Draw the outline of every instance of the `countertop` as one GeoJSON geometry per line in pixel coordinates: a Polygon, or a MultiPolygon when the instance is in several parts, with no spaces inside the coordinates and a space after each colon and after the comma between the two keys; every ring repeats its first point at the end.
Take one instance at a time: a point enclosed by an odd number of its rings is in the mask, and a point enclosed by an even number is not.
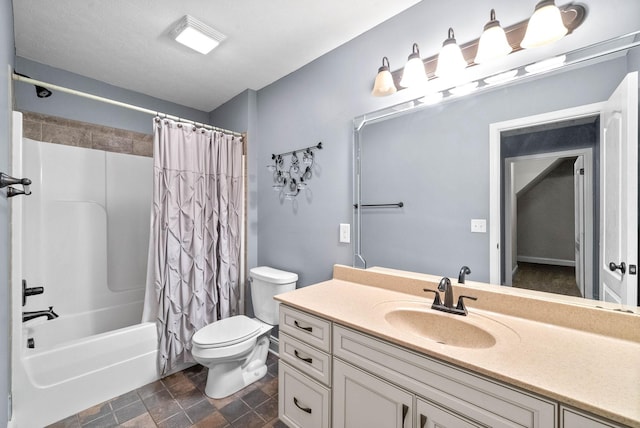
{"type": "MultiPolygon", "coordinates": [[[[495,346],[476,349],[445,345],[393,326],[385,320],[384,309],[395,305],[413,307],[422,304],[429,309],[434,295],[423,293],[422,288],[436,289],[438,278],[425,275],[405,275],[383,269],[364,271],[337,265],[334,269],[334,279],[276,296],[281,302],[401,346],[577,408],[626,425],[640,428],[640,315],[609,308],[596,308],[591,305],[581,305],[579,300],[548,302],[534,294],[495,291],[498,287],[477,283],[464,286],[454,284],[455,298],[460,293],[478,296],[478,302],[468,302],[468,322],[487,327],[496,338],[495,346]]],[[[441,313],[449,318],[461,316],[441,313]]]]}

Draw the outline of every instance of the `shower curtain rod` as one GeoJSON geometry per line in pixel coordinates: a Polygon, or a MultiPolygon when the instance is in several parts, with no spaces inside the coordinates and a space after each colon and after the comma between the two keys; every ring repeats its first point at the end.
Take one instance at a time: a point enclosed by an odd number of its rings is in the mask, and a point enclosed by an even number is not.
{"type": "Polygon", "coordinates": [[[160,117],[169,119],[184,123],[187,123],[217,131],[234,135],[242,138],[242,133],[221,128],[172,115],[133,105],[103,97],[56,85],[15,74],[15,71],[12,75],[13,80],[44,87],[56,91],[62,92],[113,105],[160,117]]]}

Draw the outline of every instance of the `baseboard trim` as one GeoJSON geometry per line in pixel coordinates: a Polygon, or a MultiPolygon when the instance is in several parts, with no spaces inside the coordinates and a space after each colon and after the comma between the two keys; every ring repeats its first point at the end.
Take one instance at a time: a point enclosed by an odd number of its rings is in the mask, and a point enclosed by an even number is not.
{"type": "Polygon", "coordinates": [[[559,259],[536,257],[525,256],[517,255],[517,261],[520,262],[533,263],[550,265],[565,266],[575,267],[575,260],[569,260],[559,259]]]}
{"type": "Polygon", "coordinates": [[[279,357],[279,339],[273,336],[270,336],[270,342],[269,351],[277,357],[279,357]]]}

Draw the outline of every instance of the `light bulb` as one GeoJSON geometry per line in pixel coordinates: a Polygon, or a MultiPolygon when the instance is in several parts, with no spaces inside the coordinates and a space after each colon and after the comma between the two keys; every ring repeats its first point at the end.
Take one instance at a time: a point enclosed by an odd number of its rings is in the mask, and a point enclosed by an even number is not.
{"type": "Polygon", "coordinates": [[[453,29],[449,27],[448,38],[443,42],[443,46],[438,56],[437,65],[435,75],[439,77],[454,77],[460,74],[466,67],[467,63],[463,56],[460,48],[457,44],[454,35],[453,29]]]}
{"type": "Polygon", "coordinates": [[[415,42],[413,45],[412,52],[409,56],[403,71],[403,75],[400,84],[402,87],[409,88],[418,88],[426,86],[428,80],[422,59],[421,60],[418,46],[415,42]]]}
{"type": "Polygon", "coordinates": [[[542,46],[552,43],[564,37],[568,31],[563,22],[560,11],[556,6],[554,0],[542,0],[536,5],[534,13],[529,20],[524,38],[520,44],[522,48],[530,48],[542,46]]]}
{"type": "Polygon", "coordinates": [[[479,40],[478,49],[474,62],[480,64],[506,56],[512,52],[512,48],[508,42],[504,31],[495,17],[495,10],[492,8],[490,15],[490,21],[485,25],[484,30],[479,40]]]}

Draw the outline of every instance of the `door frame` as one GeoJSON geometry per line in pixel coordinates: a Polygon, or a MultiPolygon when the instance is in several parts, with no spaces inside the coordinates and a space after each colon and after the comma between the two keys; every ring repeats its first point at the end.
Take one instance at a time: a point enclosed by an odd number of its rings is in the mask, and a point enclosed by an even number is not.
{"type": "MultiPolygon", "coordinates": [[[[585,211],[585,234],[584,245],[581,249],[584,254],[588,254],[582,267],[585,272],[590,272],[590,276],[585,274],[584,293],[583,297],[593,298],[594,265],[593,260],[594,242],[593,225],[595,214],[593,206],[593,179],[594,175],[593,166],[593,148],[580,148],[554,152],[543,152],[527,155],[505,158],[504,171],[510,171],[513,164],[519,161],[549,158],[583,157],[585,166],[584,170],[585,188],[591,191],[586,191],[584,196],[585,206],[593,208],[585,211]]],[[[505,176],[505,204],[503,212],[505,219],[505,286],[511,285],[511,273],[513,243],[518,241],[512,234],[512,224],[513,216],[509,216],[505,213],[511,210],[510,206],[515,202],[515,195],[510,174],[505,176]]],[[[516,220],[517,225],[517,213],[514,213],[516,220]]]]}
{"type": "Polygon", "coordinates": [[[490,284],[500,284],[501,264],[501,251],[502,245],[500,233],[502,217],[500,200],[501,196],[500,180],[501,176],[500,147],[501,133],[517,129],[548,124],[593,116],[600,116],[604,106],[604,101],[571,108],[494,123],[489,125],[489,153],[490,175],[489,179],[490,189],[489,195],[490,211],[489,248],[490,270],[490,284]]]}

